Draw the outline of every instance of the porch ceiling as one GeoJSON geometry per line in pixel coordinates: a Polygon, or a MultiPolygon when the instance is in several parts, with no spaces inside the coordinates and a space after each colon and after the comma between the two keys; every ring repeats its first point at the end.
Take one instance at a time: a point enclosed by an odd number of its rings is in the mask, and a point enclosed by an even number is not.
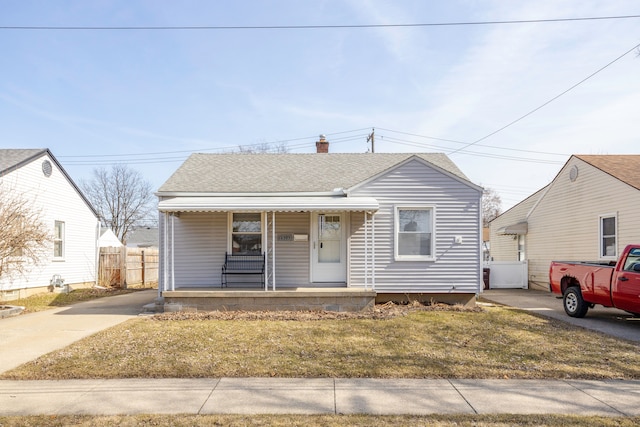
{"type": "Polygon", "coordinates": [[[371,197],[318,197],[310,196],[300,197],[241,196],[230,197],[188,196],[182,197],[178,196],[159,201],[158,209],[162,212],[211,212],[240,211],[264,211],[287,212],[332,211],[377,211],[379,207],[378,201],[371,197]]]}

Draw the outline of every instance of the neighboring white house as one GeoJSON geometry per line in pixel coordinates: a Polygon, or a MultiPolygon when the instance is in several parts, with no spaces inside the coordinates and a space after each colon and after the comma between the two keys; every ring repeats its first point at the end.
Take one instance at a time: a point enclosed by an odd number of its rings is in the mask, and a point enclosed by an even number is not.
{"type": "Polygon", "coordinates": [[[554,260],[575,261],[615,261],[622,250],[629,243],[640,243],[640,155],[575,155],[570,158],[550,184],[493,220],[490,225],[491,258],[496,261],[528,261],[528,282],[530,288],[549,290],[548,274],[550,262],[554,260]]]}
{"type": "Polygon", "coordinates": [[[122,247],[123,245],[113,231],[109,228],[102,228],[99,240],[99,247],[122,247]]]}
{"type": "MultiPolygon", "coordinates": [[[[321,137],[316,154],[194,154],[159,188],[160,234],[160,292],[221,287],[221,269],[226,254],[266,254],[267,276],[265,289],[322,288],[373,288],[379,295],[428,294],[428,298],[438,299],[437,295],[456,296],[465,302],[481,292],[482,275],[481,188],[471,182],[446,155],[437,153],[351,153],[329,154],[327,141],[321,137]]],[[[229,283],[229,287],[244,285],[229,283]]]]}
{"type": "Polygon", "coordinates": [[[4,191],[17,192],[32,202],[33,207],[40,210],[42,219],[48,227],[52,239],[45,256],[38,265],[32,265],[27,268],[26,274],[0,278],[0,295],[7,300],[24,297],[34,293],[45,291],[50,287],[52,278],[58,277],[64,280],[64,284],[79,287],[95,284],[98,252],[98,238],[99,222],[95,211],[73,181],[48,149],[0,149],[0,188],[4,191]]]}

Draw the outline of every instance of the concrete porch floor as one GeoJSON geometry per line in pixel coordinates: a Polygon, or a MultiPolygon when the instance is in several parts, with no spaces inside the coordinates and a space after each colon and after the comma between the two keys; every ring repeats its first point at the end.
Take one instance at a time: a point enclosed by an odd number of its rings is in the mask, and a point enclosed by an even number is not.
{"type": "Polygon", "coordinates": [[[328,288],[284,288],[274,291],[261,288],[180,288],[174,291],[163,291],[164,311],[190,311],[241,310],[261,311],[274,310],[314,310],[337,311],[360,311],[374,308],[377,293],[372,290],[365,290],[357,288],[328,288]]]}

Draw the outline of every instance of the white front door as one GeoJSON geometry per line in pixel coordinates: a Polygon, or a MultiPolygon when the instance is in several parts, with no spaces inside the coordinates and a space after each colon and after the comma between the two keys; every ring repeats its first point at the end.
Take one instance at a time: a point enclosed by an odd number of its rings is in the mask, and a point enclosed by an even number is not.
{"type": "Polygon", "coordinates": [[[346,248],[344,234],[344,218],[343,214],[335,213],[322,213],[313,215],[312,272],[313,282],[346,282],[346,248]]]}

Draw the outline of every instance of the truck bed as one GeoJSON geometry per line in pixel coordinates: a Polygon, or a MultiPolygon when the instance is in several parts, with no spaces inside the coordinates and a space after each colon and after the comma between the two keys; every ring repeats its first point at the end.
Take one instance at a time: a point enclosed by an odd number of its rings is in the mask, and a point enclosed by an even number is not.
{"type": "Polygon", "coordinates": [[[563,278],[574,278],[580,285],[584,300],[590,303],[608,306],[612,305],[610,290],[611,279],[613,275],[615,267],[615,261],[612,266],[610,262],[598,262],[555,261],[551,262],[550,279],[551,291],[562,296],[563,292],[561,285],[563,278]]]}

